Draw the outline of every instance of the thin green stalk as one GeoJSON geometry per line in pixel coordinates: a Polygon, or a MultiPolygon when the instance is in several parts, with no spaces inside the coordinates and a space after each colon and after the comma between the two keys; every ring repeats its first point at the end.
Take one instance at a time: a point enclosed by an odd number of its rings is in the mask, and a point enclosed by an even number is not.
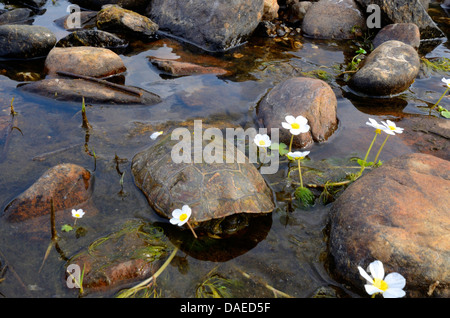
{"type": "Polygon", "coordinates": [[[300,184],[303,189],[303,187],[302,175],[301,170],[300,159],[298,159],[298,168],[299,172],[300,184]]]}
{"type": "Polygon", "coordinates": [[[380,148],[374,160],[374,164],[376,164],[379,156],[381,152],[381,151],[385,144],[389,136],[389,134],[388,134],[385,139],[380,148]]]}
{"type": "Polygon", "coordinates": [[[450,87],[447,87],[447,88],[443,94],[441,96],[437,102],[430,108],[430,112],[437,106],[442,99],[447,93],[449,91],[450,87]]]}
{"type": "Polygon", "coordinates": [[[289,152],[293,151],[292,150],[292,147],[294,135],[291,135],[290,145],[289,148],[289,152]]]}
{"type": "MultiPolygon", "coordinates": [[[[380,134],[376,131],[375,135],[369,147],[367,152],[366,153],[364,160],[364,164],[366,163],[368,156],[375,141],[377,137],[378,134],[380,134]]],[[[365,168],[365,165],[363,165],[360,170],[359,175],[361,175],[365,168]]]]}

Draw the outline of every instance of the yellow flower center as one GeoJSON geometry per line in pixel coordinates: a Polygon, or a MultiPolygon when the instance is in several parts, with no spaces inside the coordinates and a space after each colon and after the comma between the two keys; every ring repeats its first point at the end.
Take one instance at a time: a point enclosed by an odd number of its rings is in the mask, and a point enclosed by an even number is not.
{"type": "Polygon", "coordinates": [[[260,140],[259,143],[259,145],[263,146],[264,144],[265,146],[265,141],[264,140],[260,140]]]}
{"type": "Polygon", "coordinates": [[[187,218],[187,214],[185,213],[184,213],[182,214],[181,214],[179,218],[181,220],[179,221],[183,221],[187,218]]]}
{"type": "Polygon", "coordinates": [[[397,128],[393,126],[389,126],[389,127],[391,130],[395,130],[397,128]]]}
{"type": "Polygon", "coordinates": [[[299,129],[300,127],[301,126],[297,123],[293,123],[292,125],[291,123],[291,127],[294,129],[299,129]]]}
{"type": "Polygon", "coordinates": [[[381,134],[381,129],[376,129],[375,132],[377,134],[381,134]]]}
{"type": "Polygon", "coordinates": [[[375,278],[374,281],[373,285],[384,292],[388,289],[388,284],[383,280],[379,278],[375,278]]]}

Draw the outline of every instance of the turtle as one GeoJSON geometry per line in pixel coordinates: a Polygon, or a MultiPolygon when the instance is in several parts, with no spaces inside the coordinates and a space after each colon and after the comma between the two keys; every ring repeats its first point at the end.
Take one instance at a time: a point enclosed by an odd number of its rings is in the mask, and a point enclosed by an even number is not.
{"type": "MultiPolygon", "coordinates": [[[[274,203],[272,191],[261,174],[257,169],[239,149],[229,142],[225,148],[222,137],[204,141],[201,147],[192,147],[190,162],[176,163],[172,158],[172,149],[180,140],[172,140],[170,134],[161,137],[151,146],[135,155],[132,160],[131,168],[136,186],[144,193],[149,203],[158,215],[171,219],[173,210],[181,209],[183,205],[188,205],[192,211],[189,223],[192,227],[213,237],[221,238],[232,235],[247,227],[252,216],[266,215],[274,211],[274,203]],[[210,147],[222,147],[224,159],[228,151],[233,151],[233,154],[242,154],[245,159],[243,163],[234,159],[232,163],[225,161],[208,163],[203,160],[194,160],[207,144],[210,147]]],[[[195,143],[191,137],[191,147],[195,143]]]]}

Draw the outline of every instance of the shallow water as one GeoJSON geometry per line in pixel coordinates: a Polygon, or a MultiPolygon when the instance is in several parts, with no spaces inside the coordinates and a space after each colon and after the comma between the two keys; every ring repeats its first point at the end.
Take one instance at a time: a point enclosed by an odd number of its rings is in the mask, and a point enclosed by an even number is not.
{"type": "MultiPolygon", "coordinates": [[[[81,101],[58,102],[19,93],[15,88],[21,81],[10,74],[15,70],[42,74],[43,60],[24,63],[0,61],[0,69],[14,70],[0,76],[0,118],[9,118],[10,102],[14,97],[15,124],[20,130],[12,130],[9,137],[0,140],[3,153],[0,162],[0,204],[2,208],[31,185],[50,167],[65,162],[78,164],[95,172],[92,215],[79,220],[87,230],[86,236],[77,238],[71,233],[63,234],[60,243],[62,254],[53,249],[40,270],[49,241],[23,232],[32,231],[33,224],[12,224],[0,222],[0,266],[9,266],[0,285],[0,297],[78,297],[77,290],[67,288],[64,280],[65,260],[97,238],[109,233],[129,219],[137,218],[152,223],[167,225],[168,221],[157,216],[133,181],[130,166],[133,155],[152,144],[149,135],[161,124],[182,122],[189,119],[222,120],[244,127],[254,127],[255,109],[260,99],[275,85],[284,79],[320,69],[332,75],[327,81],[337,95],[339,128],[327,142],[313,145],[305,169],[332,157],[343,162],[353,156],[363,156],[374,132],[365,125],[368,117],[380,120],[400,118],[406,114],[428,114],[422,107],[437,100],[444,89],[440,79],[448,74],[435,72],[416,80],[409,90],[393,98],[373,99],[356,96],[347,89],[344,81],[335,77],[349,61],[359,46],[353,41],[320,41],[300,37],[303,47],[294,50],[290,44],[256,36],[246,44],[230,53],[210,58],[210,62],[234,71],[233,75],[225,77],[205,75],[170,78],[164,76],[148,61],[147,56],[164,57],[182,56],[193,61],[199,53],[169,39],[146,43],[133,43],[133,50],[121,55],[126,67],[125,84],[140,87],[160,95],[164,102],[153,106],[87,106],[88,119],[92,126],[88,138],[81,124],[81,101]],[[122,160],[118,168],[125,173],[122,188],[114,159],[116,154],[122,160]],[[96,161],[85,152],[85,143],[98,155],[96,161]],[[232,53],[240,53],[243,57],[235,58],[232,53]]],[[[311,297],[319,291],[335,297],[361,297],[360,293],[348,289],[333,279],[327,269],[325,228],[331,204],[325,205],[318,202],[313,208],[301,208],[288,199],[293,190],[284,181],[288,166],[283,162],[277,174],[265,176],[277,197],[276,210],[252,229],[252,242],[227,241],[214,243],[211,249],[198,253],[182,247],[175,260],[158,279],[157,287],[161,297],[195,297],[196,288],[208,277],[215,274],[238,283],[230,287],[232,297],[276,297],[266,284],[293,297],[311,297]]],[[[67,1],[47,2],[45,13],[35,18],[34,24],[49,27],[59,39],[68,33],[53,22],[66,14],[67,1]]],[[[383,160],[414,151],[403,140],[391,138],[382,155],[383,160]]],[[[448,43],[444,42],[428,53],[427,57],[450,57],[448,43]]],[[[443,20],[446,16],[439,7],[434,10],[443,20]]],[[[115,295],[106,293],[87,296],[108,297],[115,295]]],[[[448,99],[444,98],[441,105],[450,109],[448,99]]]]}

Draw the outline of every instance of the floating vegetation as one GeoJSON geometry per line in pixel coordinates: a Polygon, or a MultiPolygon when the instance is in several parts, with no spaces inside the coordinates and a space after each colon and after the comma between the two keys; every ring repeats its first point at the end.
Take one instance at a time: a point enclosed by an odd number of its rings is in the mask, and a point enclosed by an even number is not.
{"type": "Polygon", "coordinates": [[[443,57],[431,59],[428,59],[424,57],[421,57],[421,61],[422,63],[426,68],[427,69],[435,72],[442,73],[450,72],[450,59],[448,58],[443,57]]]}
{"type": "Polygon", "coordinates": [[[224,278],[218,274],[211,274],[211,271],[207,276],[207,277],[196,289],[195,294],[196,298],[232,298],[232,293],[231,288],[239,284],[239,282],[234,280],[224,278]]]}

